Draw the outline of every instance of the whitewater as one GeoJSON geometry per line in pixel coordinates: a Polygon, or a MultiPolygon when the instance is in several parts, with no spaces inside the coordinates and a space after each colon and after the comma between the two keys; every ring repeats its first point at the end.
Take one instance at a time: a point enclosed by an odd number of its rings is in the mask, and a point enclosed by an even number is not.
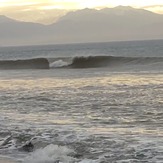
{"type": "Polygon", "coordinates": [[[3,158],[19,163],[163,163],[163,65],[163,40],[154,40],[152,41],[141,41],[98,43],[73,44],[61,45],[53,45],[14,47],[1,47],[0,50],[0,148],[0,163],[3,158]]]}

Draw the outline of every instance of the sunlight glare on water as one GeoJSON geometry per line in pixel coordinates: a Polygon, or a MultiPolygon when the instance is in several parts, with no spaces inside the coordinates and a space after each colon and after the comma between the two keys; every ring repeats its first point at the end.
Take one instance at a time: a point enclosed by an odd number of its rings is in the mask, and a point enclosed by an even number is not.
{"type": "MultiPolygon", "coordinates": [[[[23,70],[19,69],[11,70],[0,70],[0,146],[0,154],[5,157],[10,157],[18,161],[25,163],[57,163],[61,162],[66,163],[163,163],[163,109],[163,93],[162,48],[162,41],[153,42],[141,42],[111,43],[53,46],[15,48],[15,54],[12,53],[12,48],[2,49],[0,55],[1,59],[26,58],[36,57],[40,56],[51,58],[54,65],[69,61],[62,57],[68,55],[67,59],[73,59],[69,55],[75,56],[80,54],[93,55],[98,55],[100,57],[84,58],[84,61],[90,61],[93,67],[89,67],[87,62],[88,68],[66,67],[58,68],[54,67],[47,70],[23,70]],[[44,54],[45,50],[50,48],[50,53],[44,54]],[[106,67],[97,67],[102,65],[101,61],[105,63],[106,67]],[[34,147],[29,148],[29,141],[34,147]],[[139,52],[143,48],[143,55],[139,52]],[[58,53],[54,50],[57,46],[58,53]],[[107,55],[107,57],[101,57],[101,55],[107,55]],[[137,57],[139,58],[133,59],[129,57],[137,57]],[[156,46],[159,51],[154,50],[156,46]],[[110,59],[113,63],[110,66],[110,59]],[[104,61],[108,59],[108,64],[104,61]],[[61,57],[56,59],[59,55],[61,57]]],[[[82,62],[83,57],[76,61],[82,62]]],[[[79,66],[76,62],[75,66],[79,66]]]]}

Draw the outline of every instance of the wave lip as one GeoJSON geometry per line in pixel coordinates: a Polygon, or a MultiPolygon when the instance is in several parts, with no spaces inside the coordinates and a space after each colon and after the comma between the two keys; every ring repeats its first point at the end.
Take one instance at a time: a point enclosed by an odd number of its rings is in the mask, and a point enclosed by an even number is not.
{"type": "Polygon", "coordinates": [[[50,64],[50,68],[60,68],[69,66],[70,63],[64,61],[60,59],[61,60],[57,60],[53,62],[50,64]]]}
{"type": "Polygon", "coordinates": [[[49,69],[49,63],[47,59],[45,58],[35,58],[33,59],[17,60],[6,60],[0,61],[0,69],[49,69]]]}

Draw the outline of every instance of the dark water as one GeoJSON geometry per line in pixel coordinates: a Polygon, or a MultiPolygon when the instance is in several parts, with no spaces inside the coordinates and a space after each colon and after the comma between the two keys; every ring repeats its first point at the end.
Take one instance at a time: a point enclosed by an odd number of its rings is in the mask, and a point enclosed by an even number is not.
{"type": "Polygon", "coordinates": [[[90,44],[38,46],[28,47],[12,47],[0,49],[1,61],[8,60],[27,59],[43,57],[48,59],[50,65],[50,69],[28,69],[0,70],[0,154],[6,157],[10,157],[15,160],[26,163],[52,163],[56,162],[71,163],[140,163],[163,163],[163,126],[162,128],[163,121],[163,65],[162,61],[163,53],[163,41],[151,41],[143,42],[129,42],[90,44]],[[74,67],[80,63],[81,67],[74,67]]]}

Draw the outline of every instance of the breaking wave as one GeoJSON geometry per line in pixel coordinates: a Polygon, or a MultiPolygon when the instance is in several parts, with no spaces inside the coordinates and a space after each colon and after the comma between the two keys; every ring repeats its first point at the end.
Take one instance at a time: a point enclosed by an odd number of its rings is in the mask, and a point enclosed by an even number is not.
{"type": "Polygon", "coordinates": [[[60,59],[60,60],[55,61],[51,63],[50,64],[51,69],[52,68],[56,68],[69,66],[70,63],[67,62],[60,59]]]}
{"type": "Polygon", "coordinates": [[[143,68],[145,66],[152,69],[152,68],[163,69],[163,57],[124,57],[104,56],[80,56],[78,57],[56,58],[51,59],[47,58],[40,58],[21,60],[1,60],[0,63],[0,69],[46,69],[53,68],[51,69],[58,68],[73,68],[77,69],[84,68],[93,68],[106,67],[113,68],[126,67],[130,66],[135,67],[139,67],[143,68]]]}
{"type": "Polygon", "coordinates": [[[32,153],[31,154],[30,156],[26,157],[23,163],[96,163],[101,162],[97,160],[85,159],[81,160],[77,158],[74,157],[75,153],[75,151],[65,146],[61,146],[50,144],[43,148],[38,149],[32,153]]]}
{"type": "Polygon", "coordinates": [[[51,144],[49,145],[44,148],[38,149],[33,153],[25,159],[23,163],[60,163],[58,162],[67,163],[74,163],[75,161],[75,157],[74,159],[71,155],[74,151],[68,148],[63,146],[59,146],[51,144]]]}

